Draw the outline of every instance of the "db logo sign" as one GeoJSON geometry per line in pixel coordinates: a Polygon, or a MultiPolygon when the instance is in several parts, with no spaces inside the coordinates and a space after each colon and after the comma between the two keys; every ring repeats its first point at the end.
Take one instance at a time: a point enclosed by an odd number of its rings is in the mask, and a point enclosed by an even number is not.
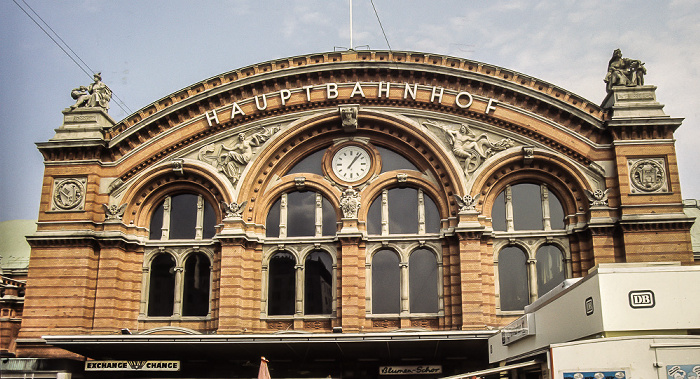
{"type": "Polygon", "coordinates": [[[632,308],[653,308],[655,305],[655,300],[654,293],[650,290],[645,290],[641,291],[633,291],[629,292],[629,303],[632,308]]]}

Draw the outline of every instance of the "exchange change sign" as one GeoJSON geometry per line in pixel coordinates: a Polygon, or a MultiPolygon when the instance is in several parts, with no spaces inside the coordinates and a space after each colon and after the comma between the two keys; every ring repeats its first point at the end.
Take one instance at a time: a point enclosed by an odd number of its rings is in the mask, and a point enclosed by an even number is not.
{"type": "Polygon", "coordinates": [[[180,361],[144,361],[126,360],[122,361],[116,360],[107,360],[103,361],[85,361],[85,371],[180,371],[180,361]]]}

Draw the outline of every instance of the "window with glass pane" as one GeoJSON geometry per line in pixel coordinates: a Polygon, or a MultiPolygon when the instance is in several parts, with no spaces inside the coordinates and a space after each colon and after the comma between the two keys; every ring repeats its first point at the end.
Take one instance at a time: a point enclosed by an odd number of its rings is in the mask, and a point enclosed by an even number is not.
{"type": "Polygon", "coordinates": [[[149,236],[150,240],[173,239],[210,239],[215,235],[216,217],[216,212],[209,202],[205,201],[202,195],[188,194],[180,194],[166,197],[155,209],[151,217],[149,236]]]}
{"type": "Polygon", "coordinates": [[[322,167],[322,158],[327,149],[323,149],[314,152],[308,155],[294,165],[285,175],[298,174],[309,173],[323,176],[322,167]]]}
{"type": "Polygon", "coordinates": [[[266,237],[279,237],[280,233],[280,215],[281,199],[277,199],[268,212],[266,220],[266,237]]]}
{"type": "Polygon", "coordinates": [[[332,314],[333,291],[332,262],[330,255],[322,251],[315,251],[307,256],[304,267],[304,286],[305,290],[304,302],[305,314],[332,314]]]}
{"type": "Polygon", "coordinates": [[[409,260],[409,295],[410,309],[411,313],[434,313],[438,312],[438,269],[435,255],[431,252],[425,249],[419,249],[411,253],[409,260]]]}
{"type": "Polygon", "coordinates": [[[210,262],[208,257],[202,253],[193,253],[187,259],[185,264],[184,277],[183,302],[183,316],[206,316],[209,312],[209,307],[210,301],[209,297],[210,287],[210,262]]]}
{"type": "Polygon", "coordinates": [[[495,200],[492,209],[492,224],[495,231],[547,230],[561,230],[565,228],[564,219],[564,210],[558,198],[548,190],[546,185],[523,183],[506,187],[495,200]]]}
{"type": "Polygon", "coordinates": [[[499,291],[500,289],[500,310],[505,311],[522,310],[529,302],[529,290],[526,261],[527,261],[525,252],[519,248],[514,246],[507,246],[500,251],[498,257],[499,291]]]}
{"type": "Polygon", "coordinates": [[[372,257],[372,313],[377,314],[396,314],[400,313],[400,277],[399,258],[395,252],[388,250],[380,250],[372,257]]]}
{"type": "Polygon", "coordinates": [[[269,263],[268,312],[269,315],[293,315],[295,312],[295,260],[293,255],[287,252],[279,252],[274,254],[269,263]]]}
{"type": "Polygon", "coordinates": [[[418,233],[418,190],[411,188],[395,188],[388,191],[388,198],[389,234],[414,234],[418,233]]]}
{"type": "Polygon", "coordinates": [[[149,287],[148,310],[148,316],[172,316],[174,307],[175,279],[175,260],[168,254],[159,254],[151,261],[149,287]]]}
{"type": "Polygon", "coordinates": [[[381,173],[387,172],[395,170],[409,170],[420,171],[417,167],[406,158],[398,153],[392,150],[385,148],[377,146],[376,148],[380,154],[382,162],[381,173]]]}
{"type": "Polygon", "coordinates": [[[553,245],[543,245],[537,250],[536,257],[537,280],[538,290],[538,296],[541,296],[550,291],[566,279],[566,276],[563,257],[562,253],[559,248],[553,245]]]}
{"type": "Polygon", "coordinates": [[[337,218],[335,210],[330,201],[318,193],[309,191],[297,191],[284,194],[274,203],[268,212],[266,220],[266,237],[312,237],[331,236],[335,235],[337,227],[337,218]]]}
{"type": "Polygon", "coordinates": [[[287,223],[288,227],[287,236],[290,237],[311,236],[315,236],[315,220],[316,198],[316,193],[312,192],[292,192],[287,195],[288,199],[287,204],[287,223]]]}

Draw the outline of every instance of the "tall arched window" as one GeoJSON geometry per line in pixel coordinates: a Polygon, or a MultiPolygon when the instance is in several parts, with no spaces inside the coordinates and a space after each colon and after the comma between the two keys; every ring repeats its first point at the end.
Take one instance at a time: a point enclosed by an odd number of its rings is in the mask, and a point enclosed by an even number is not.
{"type": "Polygon", "coordinates": [[[564,210],[560,201],[545,184],[522,183],[507,186],[496,198],[491,212],[495,239],[495,247],[498,261],[500,311],[519,311],[535,299],[553,289],[567,277],[567,248],[561,249],[557,246],[568,247],[568,236],[566,230],[564,210]],[[514,238],[522,242],[516,247],[511,242],[514,238]]]}
{"type": "Polygon", "coordinates": [[[400,313],[401,302],[400,291],[400,277],[399,258],[397,254],[390,250],[380,250],[373,255],[372,262],[372,313],[377,314],[396,314],[400,313]]]}
{"type": "Polygon", "coordinates": [[[175,259],[169,254],[162,253],[155,256],[151,263],[150,270],[149,292],[148,301],[148,316],[170,316],[173,314],[175,293],[175,259]]]}
{"type": "Polygon", "coordinates": [[[216,214],[211,204],[200,195],[190,194],[185,193],[166,197],[156,208],[151,218],[149,239],[153,240],[210,239],[215,235],[216,214]]]}
{"type": "Polygon", "coordinates": [[[287,252],[277,252],[271,258],[269,264],[268,308],[268,315],[292,315],[295,313],[296,291],[296,286],[295,269],[296,261],[293,255],[287,252]]]}
{"type": "Polygon", "coordinates": [[[185,263],[183,299],[183,316],[206,316],[209,312],[210,304],[209,300],[210,284],[210,274],[211,266],[208,257],[202,253],[194,253],[189,255],[185,263]]]}
{"type": "Polygon", "coordinates": [[[502,311],[522,310],[525,306],[529,304],[529,291],[527,269],[527,257],[524,251],[518,247],[512,246],[507,246],[500,251],[498,255],[498,266],[500,297],[500,306],[502,311]]]}
{"type": "Polygon", "coordinates": [[[428,250],[424,249],[418,249],[411,253],[409,260],[409,291],[410,313],[434,313],[438,312],[438,268],[435,254],[428,250]]]}
{"type": "Polygon", "coordinates": [[[306,257],[304,267],[304,313],[310,315],[331,314],[333,302],[333,269],[331,256],[327,252],[321,251],[313,251],[306,257]]]}

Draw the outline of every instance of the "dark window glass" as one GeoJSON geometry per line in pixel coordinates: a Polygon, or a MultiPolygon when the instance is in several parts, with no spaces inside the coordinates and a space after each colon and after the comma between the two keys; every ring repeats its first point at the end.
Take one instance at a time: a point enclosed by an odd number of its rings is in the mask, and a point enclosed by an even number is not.
{"type": "Polygon", "coordinates": [[[380,154],[382,162],[381,172],[383,173],[395,170],[409,170],[420,171],[417,167],[406,158],[399,154],[389,149],[384,148],[380,147],[376,147],[380,154]]]}
{"type": "Polygon", "coordinates": [[[440,216],[437,207],[435,203],[428,195],[424,193],[424,201],[425,221],[425,225],[426,233],[439,233],[440,229],[440,216]]]}
{"type": "Polygon", "coordinates": [[[148,302],[148,316],[172,316],[174,304],[175,278],[175,260],[168,254],[158,254],[152,261],[150,269],[149,295],[148,302]]]}
{"type": "Polygon", "coordinates": [[[152,240],[160,240],[162,236],[162,231],[164,208],[164,204],[161,202],[154,212],[151,218],[149,233],[149,238],[152,240]]]}
{"type": "Polygon", "coordinates": [[[512,189],[513,202],[514,222],[515,230],[543,230],[543,226],[542,199],[539,185],[531,184],[519,184],[511,187],[512,189]]]}
{"type": "Polygon", "coordinates": [[[505,191],[502,191],[497,197],[494,202],[491,215],[492,219],[492,226],[495,231],[507,231],[507,227],[505,207],[505,191]]]}
{"type": "Polygon", "coordinates": [[[315,219],[316,197],[316,193],[312,192],[292,192],[287,195],[287,237],[311,236],[315,236],[315,219]]]}
{"type": "Polygon", "coordinates": [[[372,261],[372,313],[377,314],[396,314],[400,313],[400,277],[399,258],[393,251],[387,250],[381,250],[374,254],[372,261]]]}
{"type": "Polygon", "coordinates": [[[544,295],[566,279],[566,275],[564,265],[563,256],[560,250],[555,245],[543,245],[537,250],[536,257],[537,280],[538,286],[538,296],[544,295]]]}
{"type": "Polygon", "coordinates": [[[285,175],[305,173],[310,173],[319,175],[323,176],[322,167],[322,158],[326,150],[322,149],[310,154],[294,165],[285,175]]]}
{"type": "Polygon", "coordinates": [[[367,215],[367,230],[369,235],[381,235],[381,226],[382,218],[381,220],[382,197],[380,193],[380,196],[375,199],[370,206],[367,215]]]}
{"type": "Polygon", "coordinates": [[[183,310],[183,316],[205,316],[208,314],[210,301],[209,297],[210,277],[210,262],[207,256],[201,253],[194,253],[188,257],[185,264],[184,277],[183,310]]]}
{"type": "Polygon", "coordinates": [[[564,217],[564,213],[563,208],[558,198],[551,192],[549,192],[549,202],[550,220],[551,228],[554,230],[560,230],[565,228],[564,217]]]}
{"type": "Polygon", "coordinates": [[[335,210],[330,201],[323,197],[322,200],[322,235],[327,236],[331,236],[335,235],[337,230],[336,222],[336,215],[335,210]]]}
{"type": "Polygon", "coordinates": [[[281,199],[278,199],[272,206],[269,211],[266,220],[266,237],[279,237],[280,231],[279,227],[280,225],[280,209],[281,199]]]}
{"type": "Polygon", "coordinates": [[[268,310],[268,315],[293,315],[295,311],[295,260],[292,254],[285,252],[278,252],[271,258],[269,266],[268,310]]]}
{"type": "Polygon", "coordinates": [[[203,239],[211,239],[215,235],[216,231],[215,229],[216,225],[216,214],[214,209],[209,202],[205,201],[204,203],[205,207],[204,209],[203,232],[203,239]]]}
{"type": "Polygon", "coordinates": [[[389,205],[389,234],[414,234],[418,232],[418,190],[411,188],[396,188],[389,191],[388,195],[389,205]]]}
{"type": "Polygon", "coordinates": [[[409,259],[409,293],[410,309],[411,313],[436,313],[438,310],[438,283],[437,262],[434,254],[428,250],[422,249],[418,249],[412,253],[409,259]]]}
{"type": "Polygon", "coordinates": [[[171,203],[170,226],[170,239],[193,239],[195,238],[197,215],[197,206],[198,196],[191,194],[182,194],[171,197],[171,203]]]}
{"type": "Polygon", "coordinates": [[[501,250],[498,257],[498,264],[500,299],[501,310],[505,311],[522,310],[529,302],[529,291],[526,262],[526,255],[520,248],[513,246],[508,246],[501,250]]]}
{"type": "Polygon", "coordinates": [[[305,292],[304,300],[305,308],[305,314],[331,314],[332,310],[333,291],[332,262],[330,255],[326,252],[316,251],[310,254],[306,259],[305,264],[305,278],[304,282],[305,292]]]}

